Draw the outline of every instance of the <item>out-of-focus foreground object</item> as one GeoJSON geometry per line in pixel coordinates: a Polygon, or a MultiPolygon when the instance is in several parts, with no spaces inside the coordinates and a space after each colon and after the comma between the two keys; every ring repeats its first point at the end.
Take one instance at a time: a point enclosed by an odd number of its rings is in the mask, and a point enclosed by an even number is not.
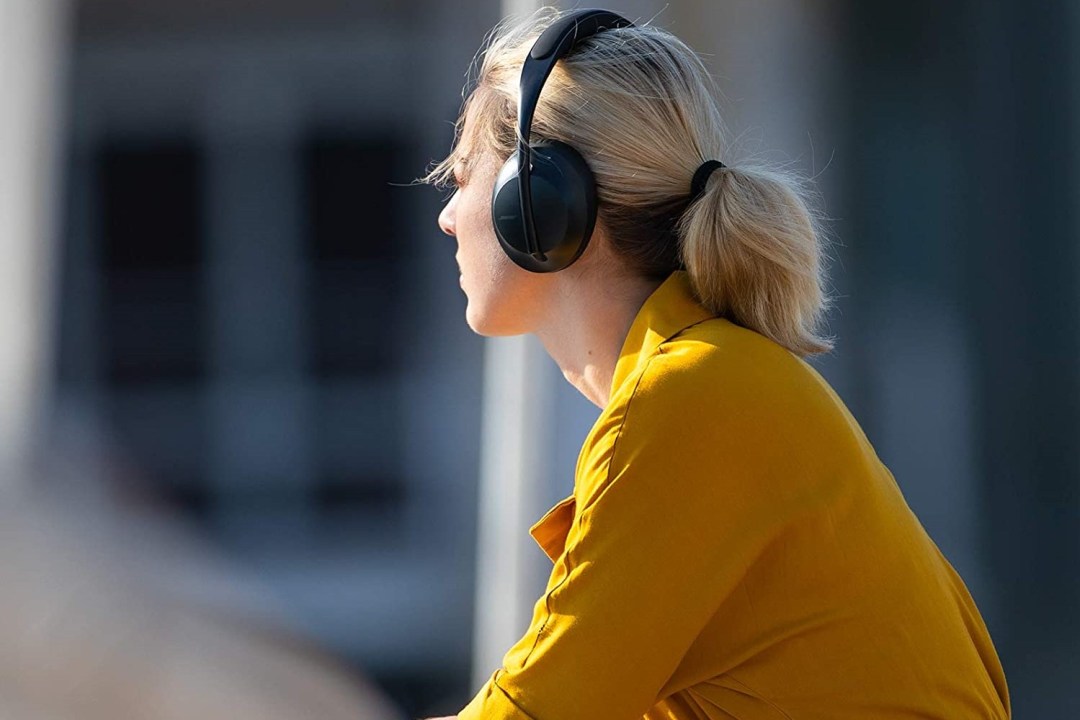
{"type": "Polygon", "coordinates": [[[197,575],[201,585],[213,585],[231,593],[251,593],[234,572],[224,572],[169,520],[144,511],[136,512],[83,493],[73,493],[65,486],[63,503],[40,494],[0,497],[0,714],[4,719],[167,720],[195,717],[264,720],[298,718],[387,720],[401,717],[373,688],[288,632],[269,610],[260,617],[231,618],[211,603],[183,596],[181,589],[197,575]]]}

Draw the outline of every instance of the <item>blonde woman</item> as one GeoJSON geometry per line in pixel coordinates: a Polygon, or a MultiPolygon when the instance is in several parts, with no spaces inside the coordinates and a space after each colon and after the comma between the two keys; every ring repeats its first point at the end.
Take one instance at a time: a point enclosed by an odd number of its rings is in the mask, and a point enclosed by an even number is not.
{"type": "Polygon", "coordinates": [[[912,514],[890,474],[841,400],[803,358],[831,348],[817,327],[826,308],[822,239],[801,186],[784,173],[753,166],[730,155],[709,75],[695,53],[664,29],[636,26],[607,11],[544,11],[518,25],[498,27],[483,51],[476,86],[467,94],[453,151],[424,180],[457,188],[438,220],[443,231],[456,239],[468,323],[480,335],[536,334],[570,383],[602,410],[579,455],[573,495],[552,509],[530,532],[555,564],[530,626],[458,718],[469,720],[596,720],[738,718],[1009,718],[1006,680],[984,623],[960,578],[912,514]]]}

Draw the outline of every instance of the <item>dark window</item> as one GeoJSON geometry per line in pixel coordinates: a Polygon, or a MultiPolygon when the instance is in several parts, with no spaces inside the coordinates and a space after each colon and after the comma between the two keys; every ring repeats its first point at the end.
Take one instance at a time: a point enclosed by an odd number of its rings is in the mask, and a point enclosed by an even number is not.
{"type": "Polygon", "coordinates": [[[394,390],[402,351],[399,330],[406,318],[402,303],[410,288],[401,225],[403,189],[390,184],[405,175],[406,145],[391,133],[360,134],[314,131],[303,145],[305,228],[310,285],[308,299],[311,322],[311,373],[322,387],[313,431],[319,459],[314,500],[326,520],[356,518],[393,519],[404,504],[404,483],[399,470],[402,424],[398,395],[394,390]]]}
{"type": "Polygon", "coordinates": [[[304,147],[309,256],[317,263],[366,263],[374,261],[394,261],[401,257],[402,240],[395,206],[403,190],[389,183],[403,176],[404,144],[389,135],[357,136],[317,132],[309,137],[304,147]]]}
{"type": "Polygon", "coordinates": [[[196,269],[202,259],[201,224],[201,159],[194,144],[189,142],[149,144],[110,143],[101,148],[98,160],[98,176],[101,195],[102,265],[109,270],[161,270],[196,269]]]}
{"type": "Polygon", "coordinates": [[[101,312],[101,347],[105,377],[112,384],[151,383],[173,383],[199,379],[204,375],[202,259],[202,184],[200,155],[194,143],[172,142],[157,144],[105,144],[97,155],[101,241],[99,263],[102,281],[101,312]]]}
{"type": "Polygon", "coordinates": [[[388,135],[356,136],[314,133],[304,145],[307,252],[310,262],[310,309],[312,321],[312,372],[320,378],[394,373],[399,350],[396,332],[399,326],[405,282],[403,240],[399,219],[402,189],[389,184],[403,173],[404,143],[388,135]]]}

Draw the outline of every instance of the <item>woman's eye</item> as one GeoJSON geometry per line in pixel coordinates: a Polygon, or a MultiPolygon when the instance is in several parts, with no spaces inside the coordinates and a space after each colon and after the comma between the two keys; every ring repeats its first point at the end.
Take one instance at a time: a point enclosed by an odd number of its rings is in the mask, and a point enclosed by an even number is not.
{"type": "Polygon", "coordinates": [[[457,190],[459,190],[465,186],[468,179],[464,162],[460,160],[451,168],[451,185],[457,190]]]}

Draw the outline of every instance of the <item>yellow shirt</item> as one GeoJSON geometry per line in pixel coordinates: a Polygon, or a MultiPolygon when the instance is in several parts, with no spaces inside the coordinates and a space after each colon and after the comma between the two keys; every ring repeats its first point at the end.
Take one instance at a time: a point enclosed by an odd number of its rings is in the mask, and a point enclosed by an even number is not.
{"type": "Polygon", "coordinates": [[[808,364],[761,335],[712,316],[694,300],[685,272],[669,277],[643,305],[628,334],[615,370],[610,401],[585,441],[576,469],[574,494],[556,506],[530,531],[555,564],[545,594],[536,604],[531,626],[459,718],[466,720],[566,720],[830,718],[1009,718],[1010,708],[1004,675],[986,628],[964,584],[911,512],[893,479],[838,396],[808,364]]]}

